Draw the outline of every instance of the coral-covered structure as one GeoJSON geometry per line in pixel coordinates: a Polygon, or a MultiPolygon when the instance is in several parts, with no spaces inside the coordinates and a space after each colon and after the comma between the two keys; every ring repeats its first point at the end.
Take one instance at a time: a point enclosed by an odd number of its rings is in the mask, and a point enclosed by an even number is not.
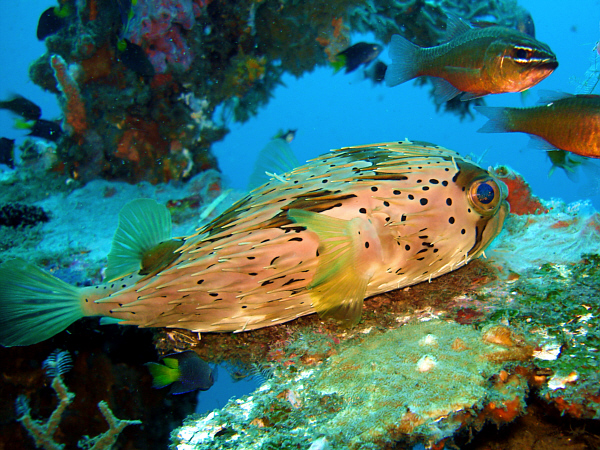
{"type": "MultiPolygon", "coordinates": [[[[473,1],[444,2],[365,0],[310,1],[302,2],[272,0],[252,1],[195,0],[125,1],[101,0],[63,0],[61,9],[71,12],[65,18],[66,26],[46,39],[47,52],[30,67],[30,76],[37,85],[60,96],[66,133],[58,145],[58,159],[53,167],[72,178],[87,181],[98,177],[156,182],[185,179],[216,164],[210,145],[226,136],[230,121],[245,121],[266,104],[285,72],[298,77],[324,64],[349,45],[351,32],[371,32],[385,45],[396,32],[423,46],[436,45],[444,39],[446,18],[449,12],[474,22],[481,18],[509,26],[517,26],[519,14],[512,1],[493,2],[473,1]]],[[[461,102],[452,109],[460,115],[469,114],[468,103],[461,102]]]]}

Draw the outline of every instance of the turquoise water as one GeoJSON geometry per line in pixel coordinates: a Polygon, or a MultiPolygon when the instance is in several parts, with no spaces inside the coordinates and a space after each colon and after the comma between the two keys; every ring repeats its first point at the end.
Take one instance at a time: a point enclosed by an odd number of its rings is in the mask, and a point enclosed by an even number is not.
{"type": "MultiPolygon", "coordinates": [[[[291,147],[301,161],[315,157],[331,149],[347,146],[408,139],[432,142],[457,151],[464,155],[471,154],[484,166],[507,165],[520,172],[533,188],[533,192],[544,199],[559,198],[569,202],[587,198],[600,210],[599,180],[590,180],[581,172],[578,182],[570,181],[560,169],[548,178],[551,165],[544,151],[528,147],[529,137],[523,134],[480,134],[476,131],[488,120],[479,115],[462,121],[452,114],[437,112],[428,94],[429,87],[418,87],[411,82],[392,88],[362,79],[359,73],[334,73],[330,67],[322,67],[298,79],[290,75],[283,76],[284,85],[277,88],[271,101],[245,124],[229,123],[231,131],[222,142],[216,143],[212,149],[224,178],[223,187],[245,192],[250,174],[258,153],[280,129],[298,129],[291,147]]],[[[531,0],[518,3],[530,11],[535,21],[537,38],[550,46],[557,55],[560,66],[551,76],[533,88],[525,99],[519,94],[505,94],[485,97],[488,106],[533,106],[541,89],[573,92],[589,67],[595,44],[600,40],[600,0],[581,0],[573,7],[556,0],[544,2],[531,0]]],[[[45,52],[45,46],[35,38],[35,29],[40,12],[53,5],[53,1],[30,1],[25,8],[22,2],[4,2],[0,22],[0,59],[5,63],[0,70],[0,100],[17,92],[41,105],[46,119],[59,119],[61,112],[54,95],[43,91],[28,79],[28,65],[45,52]]],[[[234,384],[225,369],[220,369],[220,377],[213,389],[198,394],[197,411],[203,413],[223,406],[231,396],[239,396],[255,388],[256,381],[245,380],[234,384]]],[[[13,129],[13,118],[8,112],[0,110],[0,136],[23,142],[25,132],[13,129]]],[[[373,35],[352,35],[352,42],[374,41],[373,35]]],[[[145,349],[145,362],[155,356],[150,350],[145,349]]],[[[32,356],[29,364],[39,366],[41,360],[32,356]]],[[[389,57],[385,49],[380,58],[389,64],[389,57]]],[[[70,244],[70,236],[65,236],[59,245],[70,244]]],[[[117,208],[107,221],[115,221],[117,208]]],[[[107,345],[107,354],[115,349],[107,345]]],[[[46,403],[52,396],[46,392],[46,403]]],[[[171,404],[180,400],[170,399],[171,404]]]]}

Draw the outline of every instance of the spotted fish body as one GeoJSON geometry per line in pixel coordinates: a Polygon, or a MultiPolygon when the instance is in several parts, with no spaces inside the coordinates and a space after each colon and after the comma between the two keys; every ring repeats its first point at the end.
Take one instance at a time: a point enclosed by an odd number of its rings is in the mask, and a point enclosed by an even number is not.
{"type": "MultiPolygon", "coordinates": [[[[500,231],[508,209],[505,186],[485,170],[452,151],[426,143],[405,141],[344,148],[316,159],[257,188],[197,233],[178,242],[176,251],[155,270],[128,274],[106,285],[80,289],[82,315],[105,315],[129,325],[184,328],[199,332],[221,332],[250,330],[285,322],[316,312],[352,324],[359,319],[364,298],[434,278],[458,268],[479,256],[500,231]]],[[[0,284],[0,299],[4,290],[0,284]]]]}

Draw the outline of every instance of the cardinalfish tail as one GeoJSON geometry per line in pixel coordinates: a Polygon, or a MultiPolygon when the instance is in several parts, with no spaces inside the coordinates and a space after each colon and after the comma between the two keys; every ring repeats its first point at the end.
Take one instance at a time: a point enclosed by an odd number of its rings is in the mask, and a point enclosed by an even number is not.
{"type": "Polygon", "coordinates": [[[418,76],[419,64],[422,48],[399,35],[393,35],[389,49],[389,55],[393,62],[388,66],[385,75],[385,79],[387,86],[392,87],[401,84],[418,76]]]}
{"type": "MultiPolygon", "coordinates": [[[[171,239],[171,216],[166,207],[150,199],[138,199],[127,204],[119,214],[119,223],[108,258],[105,285],[80,288],[69,284],[31,264],[19,259],[8,261],[0,266],[0,345],[7,347],[32,345],[50,338],[62,331],[74,322],[85,316],[108,316],[115,303],[111,295],[136,283],[141,279],[153,275],[171,263],[180,254],[175,251],[181,244],[181,240],[171,239]]],[[[109,319],[100,323],[116,323],[109,319]]]]}

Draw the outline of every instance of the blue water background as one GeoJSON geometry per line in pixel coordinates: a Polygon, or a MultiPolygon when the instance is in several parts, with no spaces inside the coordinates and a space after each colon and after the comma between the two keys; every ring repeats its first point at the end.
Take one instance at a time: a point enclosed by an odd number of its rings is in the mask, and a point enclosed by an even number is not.
{"type": "MultiPolygon", "coordinates": [[[[573,183],[558,169],[549,180],[550,162],[542,150],[528,148],[529,137],[521,133],[503,134],[480,134],[475,131],[487,120],[481,116],[461,122],[452,114],[437,113],[426,88],[418,88],[411,82],[392,88],[376,86],[354,74],[334,73],[330,68],[320,68],[300,79],[289,76],[284,77],[285,87],[278,88],[272,101],[254,118],[242,125],[230,123],[232,131],[224,141],[216,144],[213,149],[226,178],[232,187],[244,190],[257,154],[279,129],[299,129],[292,147],[302,161],[338,147],[396,140],[407,138],[432,142],[466,154],[485,155],[481,165],[507,164],[524,175],[536,194],[546,199],[558,197],[570,202],[587,197],[586,177],[580,175],[578,183],[573,183]]],[[[549,44],[558,57],[560,65],[551,76],[532,89],[526,100],[527,107],[536,103],[539,89],[573,92],[589,66],[593,47],[600,38],[600,0],[580,0],[569,4],[556,0],[540,2],[531,0],[518,2],[530,11],[535,21],[537,38],[549,44]]],[[[44,43],[36,41],[35,30],[40,12],[56,3],[48,0],[31,0],[25,5],[21,2],[3,2],[3,12],[0,16],[1,49],[0,60],[4,63],[0,75],[0,97],[4,98],[14,91],[36,101],[42,106],[45,118],[58,118],[60,113],[55,96],[44,92],[28,79],[28,64],[45,52],[44,43]]],[[[12,129],[13,120],[7,112],[0,110],[0,136],[16,138],[19,143],[26,132],[12,129]]],[[[522,106],[521,94],[504,94],[485,97],[489,106],[522,106]]],[[[600,195],[591,197],[596,207],[600,210],[600,195]]],[[[381,57],[389,62],[386,49],[381,57]]],[[[354,42],[366,37],[355,36],[354,42]]]]}
{"type": "MultiPolygon", "coordinates": [[[[528,148],[529,138],[523,134],[480,134],[475,131],[487,120],[481,116],[461,122],[452,114],[437,113],[428,93],[429,88],[418,88],[411,82],[392,88],[381,85],[376,86],[355,74],[333,73],[332,68],[321,68],[299,79],[288,76],[284,77],[285,86],[277,89],[273,100],[254,118],[243,124],[229,123],[232,132],[213,148],[227,181],[232,188],[245,189],[257,154],[279,129],[299,129],[292,147],[301,160],[314,157],[331,149],[346,146],[398,140],[406,138],[432,142],[466,154],[483,155],[482,165],[507,164],[524,175],[536,194],[546,199],[558,197],[570,202],[586,197],[584,175],[574,184],[558,169],[549,180],[550,163],[543,151],[528,148]]],[[[560,66],[551,76],[534,88],[525,101],[528,106],[535,104],[540,89],[573,92],[589,66],[593,47],[600,38],[600,0],[579,0],[575,2],[530,0],[518,2],[532,13],[538,39],[549,44],[558,57],[560,66]]],[[[59,118],[60,114],[55,95],[44,92],[28,79],[28,65],[45,52],[45,46],[35,38],[37,21],[42,11],[56,3],[49,0],[30,0],[26,2],[3,2],[0,17],[0,59],[3,63],[0,73],[0,98],[19,93],[37,102],[43,108],[43,117],[49,119],[59,118]]],[[[228,375],[221,370],[218,388],[200,394],[200,411],[221,407],[234,390],[247,391],[251,389],[244,381],[233,385],[228,375]]],[[[21,143],[26,132],[13,129],[13,118],[6,111],[0,111],[0,136],[17,139],[21,143]]],[[[522,106],[520,94],[487,96],[486,103],[491,106],[522,106]]],[[[592,198],[596,208],[600,210],[600,195],[592,198]]],[[[354,42],[373,38],[356,36],[354,42]]],[[[381,58],[389,63],[386,49],[381,58]]]]}

